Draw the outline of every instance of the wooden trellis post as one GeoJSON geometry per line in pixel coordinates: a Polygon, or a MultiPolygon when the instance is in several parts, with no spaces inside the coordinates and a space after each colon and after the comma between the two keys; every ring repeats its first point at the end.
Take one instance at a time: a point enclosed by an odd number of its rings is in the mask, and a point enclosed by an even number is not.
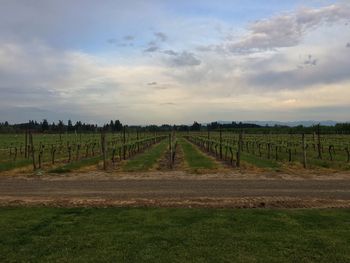
{"type": "Polygon", "coordinates": [[[17,157],[17,147],[15,147],[14,150],[14,156],[13,160],[16,161],[17,157]]]}
{"type": "Polygon", "coordinates": [[[289,162],[292,162],[292,151],[290,147],[288,150],[289,160],[289,162]]]}
{"type": "Polygon", "coordinates": [[[136,133],[137,131],[137,152],[141,151],[140,150],[139,143],[139,130],[137,129],[136,133]]]}
{"type": "Polygon", "coordinates": [[[126,160],[126,144],[125,146],[126,142],[126,127],[124,124],[123,129],[123,159],[126,160]]]}
{"type": "Polygon", "coordinates": [[[170,168],[171,168],[173,167],[172,158],[173,160],[172,155],[173,155],[172,152],[173,151],[172,146],[172,135],[173,134],[169,133],[169,160],[170,168]]]}
{"type": "Polygon", "coordinates": [[[345,149],[347,156],[347,163],[349,163],[350,161],[350,154],[349,147],[346,147],[345,149]]]}
{"type": "Polygon", "coordinates": [[[302,143],[303,159],[303,167],[306,168],[307,166],[306,151],[305,136],[305,134],[302,134],[302,143]]]}
{"type": "Polygon", "coordinates": [[[51,158],[52,164],[55,164],[55,158],[56,146],[55,148],[52,144],[51,146],[51,158]]]}
{"type": "Polygon", "coordinates": [[[267,154],[267,158],[270,159],[271,157],[271,144],[269,141],[267,144],[267,149],[268,153],[267,154]]]}
{"type": "Polygon", "coordinates": [[[103,162],[103,169],[105,170],[107,169],[106,156],[106,136],[104,132],[102,130],[101,135],[101,147],[103,162]]]}
{"type": "Polygon", "coordinates": [[[208,132],[207,137],[208,140],[207,145],[208,149],[207,149],[209,153],[210,151],[210,132],[209,125],[207,125],[207,134],[208,132]]]}
{"type": "Polygon", "coordinates": [[[320,124],[318,124],[317,129],[317,137],[318,145],[317,143],[318,149],[318,158],[321,159],[322,159],[322,149],[320,135],[320,124]]]}
{"type": "Polygon", "coordinates": [[[36,170],[35,155],[35,151],[34,146],[32,133],[30,131],[29,136],[29,142],[31,146],[31,154],[33,166],[33,170],[36,170]]]}
{"type": "Polygon", "coordinates": [[[236,159],[236,166],[239,167],[240,167],[240,159],[241,155],[242,139],[242,130],[239,134],[238,147],[238,149],[236,159]]]}
{"type": "Polygon", "coordinates": [[[28,130],[25,130],[25,158],[28,158],[28,130]]]}
{"type": "Polygon", "coordinates": [[[220,125],[219,135],[219,139],[220,143],[219,148],[220,159],[222,159],[223,155],[222,157],[222,130],[220,125]]]}
{"type": "Polygon", "coordinates": [[[68,163],[72,162],[71,161],[71,146],[69,145],[67,146],[68,154],[68,163]]]}
{"type": "Polygon", "coordinates": [[[115,161],[116,148],[114,147],[112,151],[112,155],[111,159],[113,166],[113,168],[115,168],[115,164],[116,160],[115,161]]]}

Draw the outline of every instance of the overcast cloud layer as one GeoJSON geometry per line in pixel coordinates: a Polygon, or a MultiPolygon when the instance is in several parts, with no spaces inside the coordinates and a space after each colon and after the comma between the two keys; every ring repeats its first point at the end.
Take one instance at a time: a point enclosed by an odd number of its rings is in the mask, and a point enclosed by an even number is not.
{"type": "Polygon", "coordinates": [[[193,1],[111,1],[77,0],[73,1],[29,0],[2,0],[0,13],[0,121],[20,122],[35,119],[39,120],[46,118],[52,121],[71,119],[102,123],[111,119],[119,119],[125,123],[133,124],[190,123],[194,120],[205,122],[216,120],[324,120],[349,121],[350,98],[350,6],[347,1],[316,0],[310,1],[264,1],[264,5],[259,0],[237,1],[193,1]]]}

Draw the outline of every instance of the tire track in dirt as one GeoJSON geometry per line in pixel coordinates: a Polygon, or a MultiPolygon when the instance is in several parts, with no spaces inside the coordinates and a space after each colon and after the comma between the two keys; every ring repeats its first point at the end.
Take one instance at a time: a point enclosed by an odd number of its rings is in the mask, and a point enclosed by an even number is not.
{"type": "Polygon", "coordinates": [[[280,209],[316,208],[350,208],[350,200],[344,200],[310,199],[286,198],[276,197],[278,198],[265,197],[253,198],[255,197],[245,198],[214,198],[176,199],[134,199],[118,200],[98,198],[42,198],[38,197],[28,198],[20,198],[14,199],[10,197],[0,197],[0,206],[30,206],[69,207],[162,207],[185,208],[257,208],[280,209]]]}
{"type": "Polygon", "coordinates": [[[189,179],[150,179],[121,180],[113,179],[93,180],[88,178],[77,180],[64,179],[56,180],[46,180],[39,178],[29,179],[12,177],[0,177],[0,205],[39,205],[78,206],[152,206],[197,207],[260,207],[277,208],[334,207],[350,207],[350,180],[250,180],[216,179],[199,180],[189,179]]]}

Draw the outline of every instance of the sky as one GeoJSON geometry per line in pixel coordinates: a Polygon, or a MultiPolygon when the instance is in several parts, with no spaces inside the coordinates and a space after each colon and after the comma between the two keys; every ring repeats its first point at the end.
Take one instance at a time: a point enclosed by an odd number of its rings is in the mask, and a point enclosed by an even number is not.
{"type": "Polygon", "coordinates": [[[350,121],[350,1],[312,0],[307,1],[291,0],[247,0],[243,1],[233,0],[180,0],[176,1],[158,0],[143,1],[139,0],[0,0],[0,120],[12,123],[25,122],[30,119],[55,121],[68,120],[101,123],[118,119],[127,124],[188,124],[194,121],[205,122],[220,120],[273,120],[277,121],[320,120],[350,121]]]}

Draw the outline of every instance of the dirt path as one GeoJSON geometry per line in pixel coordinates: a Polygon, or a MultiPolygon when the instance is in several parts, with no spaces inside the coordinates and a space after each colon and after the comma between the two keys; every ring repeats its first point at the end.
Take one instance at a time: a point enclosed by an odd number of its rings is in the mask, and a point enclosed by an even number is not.
{"type": "Polygon", "coordinates": [[[4,205],[19,204],[33,204],[67,206],[172,206],[227,207],[333,207],[350,207],[350,179],[346,178],[329,180],[325,179],[302,179],[294,180],[274,178],[269,180],[253,178],[249,179],[234,178],[226,176],[210,177],[180,176],[176,177],[158,173],[158,176],[148,177],[135,176],[132,180],[129,176],[117,177],[112,175],[98,176],[84,174],[75,176],[14,177],[0,176],[0,204],[4,205]]]}
{"type": "Polygon", "coordinates": [[[185,170],[185,164],[183,151],[182,147],[180,143],[177,143],[177,146],[175,150],[175,158],[174,163],[172,168],[171,168],[169,159],[170,157],[170,150],[168,149],[164,154],[160,160],[158,161],[157,170],[160,171],[164,172],[177,171],[185,170]]]}

